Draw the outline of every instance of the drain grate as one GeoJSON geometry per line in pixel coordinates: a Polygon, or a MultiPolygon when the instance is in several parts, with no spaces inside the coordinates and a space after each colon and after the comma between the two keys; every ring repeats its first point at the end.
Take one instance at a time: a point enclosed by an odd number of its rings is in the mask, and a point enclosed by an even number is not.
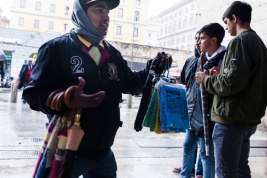
{"type": "Polygon", "coordinates": [[[19,159],[37,159],[39,152],[39,150],[0,150],[0,160],[4,160],[19,159]]]}
{"type": "Polygon", "coordinates": [[[19,137],[17,138],[1,138],[0,141],[0,147],[24,147],[35,146],[33,147],[37,146],[41,146],[41,145],[43,142],[43,138],[41,137],[19,137]]]}

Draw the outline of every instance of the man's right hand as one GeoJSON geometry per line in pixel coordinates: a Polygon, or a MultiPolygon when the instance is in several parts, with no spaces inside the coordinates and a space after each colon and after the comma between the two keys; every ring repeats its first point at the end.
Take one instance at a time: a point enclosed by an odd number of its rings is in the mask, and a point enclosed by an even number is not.
{"type": "Polygon", "coordinates": [[[217,67],[213,67],[213,68],[209,70],[209,74],[212,75],[218,75],[220,73],[220,69],[217,67]]]}
{"type": "Polygon", "coordinates": [[[93,107],[97,106],[101,104],[105,96],[105,92],[104,91],[100,91],[94,94],[90,95],[88,95],[84,94],[83,89],[85,85],[85,80],[81,77],[79,77],[80,84],[79,85],[73,92],[70,99],[70,103],[68,104],[66,104],[68,108],[82,108],[93,107]]]}

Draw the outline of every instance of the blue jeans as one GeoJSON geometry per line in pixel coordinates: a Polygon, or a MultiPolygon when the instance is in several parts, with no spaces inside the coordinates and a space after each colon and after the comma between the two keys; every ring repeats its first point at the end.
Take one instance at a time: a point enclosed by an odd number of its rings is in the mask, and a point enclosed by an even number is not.
{"type": "Polygon", "coordinates": [[[117,164],[113,153],[111,149],[110,152],[102,158],[98,160],[89,160],[82,158],[77,157],[75,161],[72,173],[72,178],[77,178],[81,175],[83,175],[83,178],[116,178],[117,164]]]}
{"type": "MultiPolygon", "coordinates": [[[[203,175],[203,167],[202,163],[201,156],[199,153],[197,164],[196,175],[203,175]]],[[[195,154],[195,157],[197,157],[197,154],[195,154]]]]}
{"type": "Polygon", "coordinates": [[[209,140],[209,156],[206,156],[205,142],[203,137],[202,139],[201,136],[199,139],[200,153],[202,161],[203,169],[203,178],[214,178],[215,176],[215,166],[214,149],[213,142],[211,138],[209,140]]]}
{"type": "Polygon", "coordinates": [[[250,139],[251,135],[255,133],[257,126],[228,126],[216,123],[213,133],[213,138],[215,151],[216,173],[219,178],[251,178],[250,172],[251,174],[250,169],[248,164],[248,160],[250,148],[250,139]]]}
{"type": "Polygon", "coordinates": [[[180,174],[180,178],[191,178],[191,175],[194,164],[195,156],[195,152],[196,150],[199,137],[195,135],[196,134],[192,131],[186,130],[185,141],[184,139],[183,148],[183,160],[180,174]]]}

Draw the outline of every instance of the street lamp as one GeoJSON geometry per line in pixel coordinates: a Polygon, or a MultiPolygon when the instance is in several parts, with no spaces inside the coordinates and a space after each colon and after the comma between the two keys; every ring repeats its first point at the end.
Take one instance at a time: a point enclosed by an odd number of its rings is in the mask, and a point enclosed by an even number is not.
{"type": "MultiPolygon", "coordinates": [[[[138,13],[136,10],[135,14],[133,26],[133,37],[132,44],[131,59],[131,63],[130,67],[132,71],[133,63],[133,48],[134,44],[135,30],[135,23],[138,19],[139,14],[138,13]]],[[[132,108],[132,96],[130,93],[128,96],[127,104],[128,108],[132,108]]]]}

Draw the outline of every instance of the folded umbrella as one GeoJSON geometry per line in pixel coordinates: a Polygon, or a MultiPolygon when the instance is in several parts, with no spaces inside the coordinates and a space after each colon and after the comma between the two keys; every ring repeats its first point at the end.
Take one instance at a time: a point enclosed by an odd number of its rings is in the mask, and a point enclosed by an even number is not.
{"type": "Polygon", "coordinates": [[[36,174],[42,159],[44,154],[44,152],[47,146],[47,144],[50,138],[52,132],[56,124],[56,122],[59,116],[58,115],[54,115],[49,125],[48,124],[47,132],[44,138],[44,142],[38,156],[37,162],[34,170],[33,178],[35,178],[36,174]]]}
{"type": "MultiPolygon", "coordinates": [[[[200,85],[201,94],[202,108],[203,119],[204,131],[204,138],[205,144],[206,156],[209,156],[209,128],[208,111],[208,97],[206,89],[203,85],[200,85]]],[[[200,62],[201,72],[205,71],[203,67],[206,59],[205,58],[204,53],[201,53],[200,62]]]]}
{"type": "Polygon", "coordinates": [[[81,141],[84,134],[84,132],[81,128],[80,125],[80,121],[81,113],[82,109],[77,109],[73,126],[68,130],[68,137],[66,146],[66,150],[64,156],[64,160],[59,174],[59,178],[70,178],[72,173],[73,165],[75,160],[76,154],[76,152],[79,146],[81,141]]]}

